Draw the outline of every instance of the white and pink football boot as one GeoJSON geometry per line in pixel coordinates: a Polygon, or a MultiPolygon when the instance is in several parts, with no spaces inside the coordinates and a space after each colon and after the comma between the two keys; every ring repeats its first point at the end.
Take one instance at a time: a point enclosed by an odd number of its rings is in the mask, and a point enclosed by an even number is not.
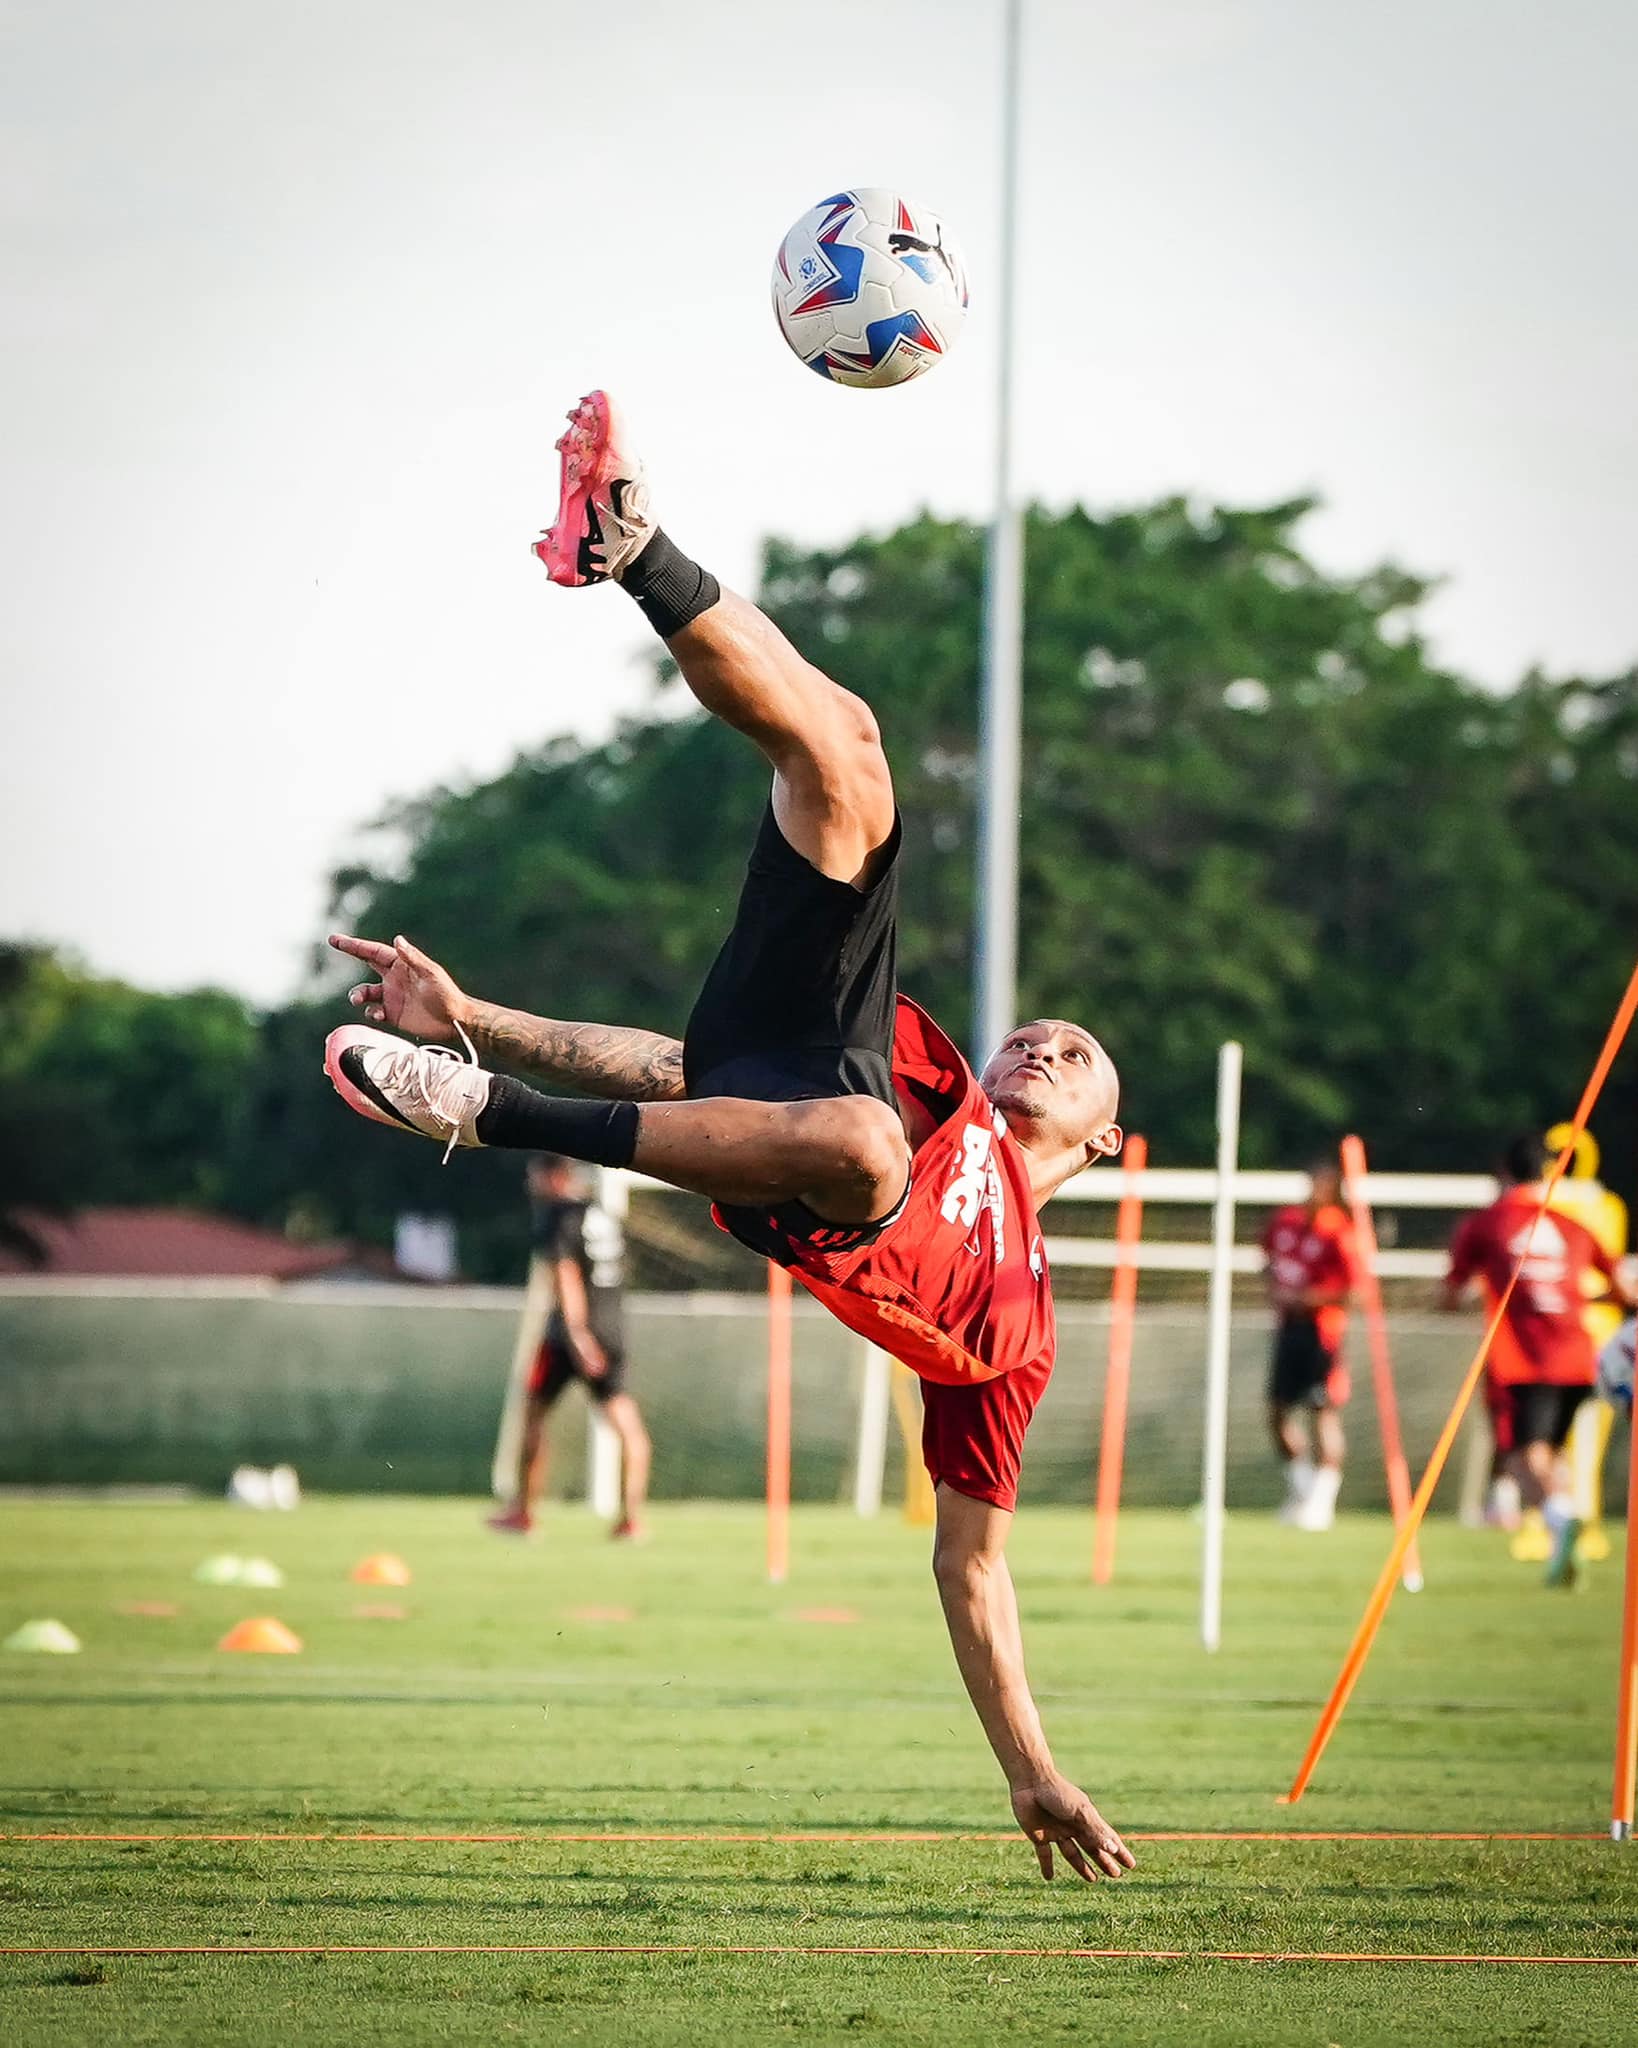
{"type": "Polygon", "coordinates": [[[642,465],[632,448],[622,418],[606,393],[594,390],[569,413],[569,425],[556,445],[562,457],[560,503],[557,521],[533,547],[554,582],[573,587],[619,578],[658,530],[650,508],[648,486],[642,465]]]}
{"type": "Polygon", "coordinates": [[[454,1149],[481,1147],[474,1124],[488,1102],[492,1075],[447,1048],[418,1044],[363,1025],[346,1025],[330,1032],[325,1043],[325,1069],[339,1096],[361,1116],[444,1143],[446,1160],[454,1149]]]}

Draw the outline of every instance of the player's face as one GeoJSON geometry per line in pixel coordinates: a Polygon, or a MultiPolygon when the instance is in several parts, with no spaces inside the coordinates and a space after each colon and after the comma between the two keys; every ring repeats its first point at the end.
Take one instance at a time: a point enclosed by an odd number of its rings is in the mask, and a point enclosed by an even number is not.
{"type": "Polygon", "coordinates": [[[988,1063],[981,1078],[986,1093],[1015,1126],[1031,1126],[1051,1143],[1086,1146],[1088,1157],[1117,1153],[1122,1137],[1114,1119],[1118,1101],[1118,1078],[1112,1062],[1100,1044],[1081,1027],[1062,1020],[1039,1020],[1019,1026],[1007,1036],[988,1063]]]}

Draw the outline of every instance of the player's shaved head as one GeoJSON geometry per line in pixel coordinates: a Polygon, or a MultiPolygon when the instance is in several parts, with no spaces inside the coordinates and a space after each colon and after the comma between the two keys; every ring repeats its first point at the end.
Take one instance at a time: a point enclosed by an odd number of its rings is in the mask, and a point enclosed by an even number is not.
{"type": "Polygon", "coordinates": [[[1118,1072],[1111,1057],[1098,1039],[1085,1027],[1072,1020],[1041,1018],[1019,1028],[1029,1030],[1044,1029],[1065,1034],[1083,1044],[1089,1051],[1108,1087],[1107,1114],[1112,1119],[1118,1111],[1120,1086],[1118,1072]]]}
{"type": "Polygon", "coordinates": [[[1101,1044],[1086,1028],[1068,1019],[1038,1018],[1014,1027],[991,1057],[981,1078],[983,1087],[1014,1128],[1021,1142],[1052,1150],[1081,1151],[1081,1163],[1117,1152],[1122,1138],[1115,1121],[1119,1100],[1119,1078],[1113,1062],[1101,1044]]]}

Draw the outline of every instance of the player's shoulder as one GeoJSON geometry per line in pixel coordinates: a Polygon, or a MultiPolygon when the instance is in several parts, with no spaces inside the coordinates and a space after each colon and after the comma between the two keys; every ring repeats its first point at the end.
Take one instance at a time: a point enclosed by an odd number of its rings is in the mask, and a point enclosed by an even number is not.
{"type": "Polygon", "coordinates": [[[892,1060],[895,1073],[949,1101],[957,1101],[978,1087],[973,1070],[952,1039],[932,1017],[909,997],[897,995],[892,1060]]]}

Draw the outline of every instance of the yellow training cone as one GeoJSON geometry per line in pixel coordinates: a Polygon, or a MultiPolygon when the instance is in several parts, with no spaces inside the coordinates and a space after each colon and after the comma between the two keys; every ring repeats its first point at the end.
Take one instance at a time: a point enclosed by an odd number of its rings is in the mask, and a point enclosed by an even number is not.
{"type": "Polygon", "coordinates": [[[218,1643],[217,1648],[222,1651],[290,1654],[300,1652],[303,1646],[299,1638],[280,1621],[271,1617],[248,1618],[234,1626],[218,1643]]]}
{"type": "Polygon", "coordinates": [[[353,1567],[349,1577],[358,1584],[402,1587],[411,1584],[412,1574],[406,1563],[397,1555],[390,1553],[378,1553],[366,1557],[353,1567]]]}

